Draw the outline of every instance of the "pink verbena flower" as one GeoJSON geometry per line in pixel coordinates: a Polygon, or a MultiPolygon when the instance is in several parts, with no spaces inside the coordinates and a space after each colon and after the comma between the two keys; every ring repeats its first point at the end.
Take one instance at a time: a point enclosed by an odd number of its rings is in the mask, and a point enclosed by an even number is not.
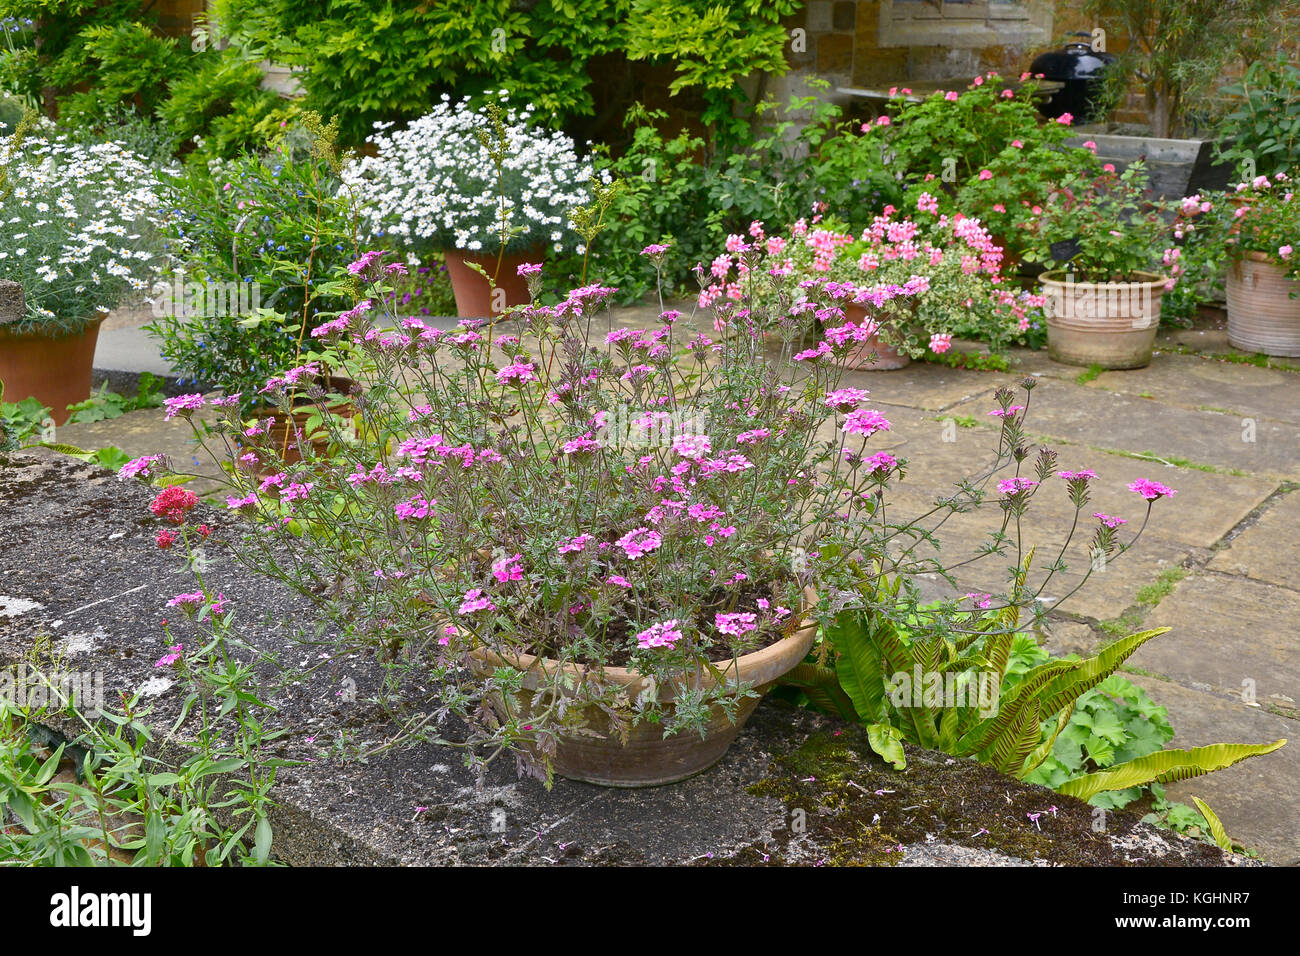
{"type": "Polygon", "coordinates": [[[581,534],[568,539],[561,539],[558,543],[557,548],[557,552],[562,555],[568,553],[581,552],[585,549],[587,542],[594,540],[594,536],[590,534],[581,534]]]}
{"type": "Polygon", "coordinates": [[[1004,418],[1014,417],[1017,412],[1024,410],[1025,406],[1018,405],[1014,405],[1004,409],[996,409],[989,412],[989,416],[1004,418]]]}
{"type": "Polygon", "coordinates": [[[647,649],[663,647],[672,648],[676,642],[682,639],[683,635],[680,629],[680,622],[675,618],[656,624],[637,634],[638,648],[647,649]]]}
{"type": "Polygon", "coordinates": [[[201,408],[207,403],[201,394],[189,394],[164,399],[165,415],[165,420],[170,420],[178,414],[188,417],[190,413],[201,408]]]}
{"type": "Polygon", "coordinates": [[[747,612],[739,612],[737,613],[719,613],[715,615],[715,625],[721,633],[737,636],[741,636],[755,630],[757,626],[757,614],[747,612]]]}
{"type": "Polygon", "coordinates": [[[152,477],[151,466],[155,463],[161,461],[163,456],[159,455],[148,455],[133,459],[122,466],[117,475],[120,480],[139,477],[144,478],[152,477]]]}
{"type": "Polygon", "coordinates": [[[500,583],[505,583],[522,580],[523,576],[522,567],[520,563],[522,556],[519,552],[509,557],[501,559],[492,564],[491,569],[496,580],[500,583]]]}
{"type": "Polygon", "coordinates": [[[504,384],[513,381],[521,383],[536,381],[534,364],[520,361],[516,361],[496,373],[497,381],[504,384]]]}
{"type": "Polygon", "coordinates": [[[659,548],[662,543],[662,538],[656,531],[643,527],[639,527],[620,538],[616,543],[619,547],[623,549],[629,559],[634,560],[659,548]]]}
{"type": "Polygon", "coordinates": [[[1160,483],[1143,478],[1139,478],[1128,485],[1129,490],[1140,495],[1147,500],[1153,501],[1164,496],[1172,496],[1178,492],[1160,483]]]}
{"type": "Polygon", "coordinates": [[[996,489],[1001,493],[1011,495],[1019,494],[1027,491],[1040,484],[1036,481],[1025,477],[1014,477],[1009,479],[1005,479],[999,482],[996,489]]]}
{"type": "Polygon", "coordinates": [[[483,610],[495,610],[496,606],[489,597],[483,596],[482,589],[477,588],[466,591],[463,596],[463,600],[458,610],[459,614],[466,615],[483,610]]]}
{"type": "Polygon", "coordinates": [[[827,393],[822,401],[825,405],[839,412],[850,412],[866,401],[869,393],[867,389],[851,388],[842,388],[827,393]]]}
{"type": "Polygon", "coordinates": [[[891,429],[891,424],[878,410],[868,409],[860,409],[848,413],[842,428],[848,434],[860,434],[867,438],[878,431],[887,431],[891,429]]]}
{"type": "Polygon", "coordinates": [[[1109,528],[1114,529],[1122,525],[1127,523],[1126,519],[1108,515],[1103,513],[1094,513],[1092,517],[1096,518],[1109,528]]]}

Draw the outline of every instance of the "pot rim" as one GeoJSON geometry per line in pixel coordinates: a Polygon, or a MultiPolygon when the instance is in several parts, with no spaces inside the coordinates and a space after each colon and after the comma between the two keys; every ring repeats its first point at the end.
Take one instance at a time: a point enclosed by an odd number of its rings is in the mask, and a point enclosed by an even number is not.
{"type": "Polygon", "coordinates": [[[109,312],[105,311],[87,320],[81,329],[72,332],[62,333],[51,333],[39,327],[35,330],[16,332],[11,328],[18,323],[8,323],[0,325],[0,338],[19,339],[33,339],[56,340],[67,339],[97,331],[102,323],[107,319],[109,312]]]}
{"type": "MultiPolygon", "coordinates": [[[[779,641],[726,662],[711,662],[722,675],[736,681],[754,676],[754,683],[759,686],[772,682],[791,668],[784,668],[774,673],[768,673],[803,646],[793,667],[801,660],[814,641],[818,624],[807,615],[819,600],[816,591],[809,586],[803,588],[804,607],[799,611],[802,623],[779,641]]],[[[471,657],[486,663],[512,666],[528,675],[523,686],[528,689],[536,689],[539,674],[549,677],[560,672],[578,682],[585,680],[589,672],[612,684],[637,692],[643,688],[649,677],[627,667],[607,667],[602,670],[590,669],[590,665],[571,663],[560,665],[556,660],[525,653],[507,657],[486,648],[477,648],[469,652],[471,657]]],[[[712,673],[702,669],[694,686],[712,687],[718,683],[712,673]]],[[[667,688],[660,688],[660,700],[670,699],[674,696],[667,688]]]]}
{"type": "Polygon", "coordinates": [[[1169,282],[1169,277],[1162,277],[1156,273],[1141,271],[1134,273],[1135,276],[1149,276],[1149,279],[1138,278],[1122,281],[1096,282],[1077,280],[1068,283],[1057,276],[1066,277],[1066,270],[1053,270],[1040,274],[1039,281],[1044,285],[1065,288],[1088,289],[1099,289],[1145,287],[1152,289],[1162,288],[1169,282]]]}

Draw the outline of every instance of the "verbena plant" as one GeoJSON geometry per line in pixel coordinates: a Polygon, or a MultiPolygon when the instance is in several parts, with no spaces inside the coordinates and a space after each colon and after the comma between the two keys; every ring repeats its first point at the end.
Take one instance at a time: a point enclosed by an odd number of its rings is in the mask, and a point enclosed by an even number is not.
{"type": "Polygon", "coordinates": [[[162,264],[160,237],[161,206],[151,166],[116,143],[85,144],[48,125],[29,120],[0,142],[0,277],[23,285],[28,314],[13,326],[17,332],[42,331],[54,335],[76,333],[135,293],[144,292],[162,264]]]}
{"type": "MultiPolygon", "coordinates": [[[[859,586],[854,555],[888,562],[889,573],[906,578],[949,570],[918,550],[934,544],[934,520],[969,507],[960,494],[914,519],[896,518],[886,500],[907,462],[869,448],[870,438],[892,426],[861,389],[839,387],[843,358],[866,334],[861,326],[834,323],[844,297],[795,271],[750,265],[734,294],[710,303],[714,334],[684,332],[686,318],[667,310],[653,329],[614,328],[604,308],[614,290],[594,285],[574,290],[555,307],[525,306],[508,332],[468,320],[449,333],[384,313],[390,277],[405,267],[372,251],[351,265],[362,301],[312,331],[320,339],[349,339],[371,364],[351,428],[323,416],[312,437],[332,448],[325,455],[303,440],[304,461],[285,466],[261,424],[247,425],[225,403],[218,428],[236,480],[227,503],[257,523],[246,560],[317,601],[323,614],[344,624],[343,648],[378,650],[393,678],[382,699],[401,717],[398,739],[416,737],[465,747],[467,763],[482,770],[495,756],[514,751],[522,768],[548,780],[547,759],[559,735],[584,732],[584,706],[599,707],[618,727],[645,720],[662,725],[665,734],[699,732],[715,704],[728,711],[753,690],[728,679],[701,687],[690,676],[774,641],[804,614],[823,618],[859,586]],[[650,693],[630,700],[601,674],[623,664],[679,695],[672,708],[650,693]],[[546,670],[536,694],[524,691],[521,653],[586,667],[586,678],[575,685],[558,669],[546,670]],[[821,314],[829,326],[820,345],[793,355],[792,317],[821,314]],[[776,363],[761,350],[760,331],[780,328],[784,340],[776,363]],[[273,558],[279,546],[299,557],[291,563],[273,558]],[[805,606],[808,584],[819,598],[805,606]]],[[[1015,475],[998,483],[1003,525],[974,560],[1021,547],[1011,534],[1036,487],[1055,472],[1051,453],[1039,454],[1033,479],[1019,473],[1029,455],[1011,392],[1003,390],[996,413],[1007,420],[995,464],[963,489],[976,497],[995,474],[1014,465],[1015,475]]],[[[267,384],[282,395],[317,369],[292,369],[267,384]]],[[[1118,519],[1099,516],[1095,542],[1112,551],[1118,519]]],[[[206,403],[195,394],[167,400],[173,411],[188,415],[206,403]]],[[[1023,587],[1012,590],[1008,606],[1033,607],[1033,595],[1023,587]]],[[[1141,489],[1156,497],[1170,490],[1146,482],[1141,489]]]]}

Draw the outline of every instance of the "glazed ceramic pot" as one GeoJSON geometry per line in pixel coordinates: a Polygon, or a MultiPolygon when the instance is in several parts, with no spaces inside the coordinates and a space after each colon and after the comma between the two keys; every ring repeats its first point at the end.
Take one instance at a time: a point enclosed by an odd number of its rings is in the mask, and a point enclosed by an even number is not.
{"type": "MultiPolygon", "coordinates": [[[[578,736],[560,735],[551,763],[556,773],[567,778],[612,787],[635,788],[675,783],[704,771],[722,758],[770,686],[804,660],[815,638],[817,624],[804,616],[793,621],[783,638],[769,646],[716,665],[728,685],[750,683],[760,696],[740,700],[734,710],[734,721],[715,703],[703,739],[697,731],[682,731],[665,739],[661,725],[643,722],[631,727],[627,741],[622,740],[604,712],[593,706],[586,709],[587,726],[596,734],[578,736]]],[[[576,684],[587,678],[586,668],[525,654],[509,659],[483,649],[470,653],[471,666],[481,677],[506,664],[524,672],[522,700],[541,685],[552,686],[559,671],[576,684]]],[[[635,699],[649,687],[649,681],[633,670],[608,666],[600,673],[604,682],[624,688],[629,699],[635,699]]],[[[717,678],[703,669],[690,679],[695,686],[717,686],[717,678]]],[[[659,687],[657,694],[663,708],[671,710],[676,691],[659,687]]],[[[816,601],[816,594],[805,588],[805,615],[816,601]]]]}
{"type": "Polygon", "coordinates": [[[1065,364],[1089,367],[1095,365],[1108,369],[1130,369],[1144,367],[1150,363],[1160,319],[1162,297],[1167,279],[1148,273],[1138,273],[1132,281],[1103,283],[1076,281],[1072,275],[1056,271],[1042,274],[1040,280],[1046,300],[1045,312],[1049,358],[1065,364]]]}

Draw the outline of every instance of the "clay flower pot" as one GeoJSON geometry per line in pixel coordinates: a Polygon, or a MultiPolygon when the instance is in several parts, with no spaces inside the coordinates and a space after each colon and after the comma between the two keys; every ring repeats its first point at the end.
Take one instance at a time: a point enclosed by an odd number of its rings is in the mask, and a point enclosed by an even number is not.
{"type": "MultiPolygon", "coordinates": [[[[907,354],[900,352],[891,346],[881,342],[878,335],[874,335],[855,346],[844,359],[844,366],[850,369],[872,371],[897,370],[910,365],[911,359],[907,354]]],[[[867,311],[863,306],[850,303],[844,307],[846,323],[861,325],[868,321],[867,311]]]]}
{"type": "MultiPolygon", "coordinates": [[[[599,707],[585,708],[586,725],[600,736],[560,736],[552,762],[555,772],[570,779],[613,787],[633,788],[672,784],[702,772],[722,758],[771,685],[802,662],[814,642],[817,626],[805,614],[818,600],[812,589],[804,588],[804,617],[795,619],[782,639],[771,645],[716,666],[730,685],[748,681],[761,696],[742,700],[736,706],[734,724],[719,706],[714,705],[704,739],[695,731],[683,731],[665,739],[661,725],[642,722],[632,727],[625,745],[599,707]]],[[[496,666],[510,666],[524,672],[522,700],[540,686],[553,687],[555,674],[561,670],[576,684],[587,678],[585,666],[560,663],[525,653],[508,659],[484,648],[470,652],[470,665],[479,676],[489,676],[496,666]]],[[[622,686],[633,700],[649,686],[647,680],[631,669],[608,666],[599,674],[604,683],[622,686]]],[[[716,686],[717,680],[705,670],[694,675],[695,686],[716,686]]],[[[671,688],[659,688],[659,702],[670,710],[674,694],[671,688]]]]}
{"type": "Polygon", "coordinates": [[[1229,343],[1236,348],[1269,355],[1292,357],[1300,356],[1300,297],[1292,298],[1292,294],[1300,294],[1300,282],[1287,277],[1283,269],[1262,252],[1248,252],[1242,257],[1232,262],[1227,272],[1226,289],[1229,343]]]}
{"type": "Polygon", "coordinates": [[[39,331],[18,333],[0,324],[0,381],[4,381],[4,401],[19,402],[28,397],[34,397],[52,409],[51,415],[55,425],[64,425],[70,415],[67,406],[90,398],[93,363],[100,326],[105,316],[101,314],[88,322],[82,330],[69,335],[58,335],[39,331]]]}
{"type": "MultiPolygon", "coordinates": [[[[277,408],[254,415],[260,422],[272,417],[275,421],[268,431],[268,444],[275,449],[284,465],[290,465],[303,461],[303,456],[299,447],[299,439],[308,440],[308,421],[319,409],[304,395],[292,413],[292,427],[284,418],[284,413],[277,408]]],[[[345,376],[331,376],[325,388],[328,393],[350,394],[355,384],[353,380],[345,376]]],[[[358,413],[354,404],[350,401],[330,408],[334,414],[347,419],[354,418],[358,413]]],[[[317,456],[328,455],[330,445],[327,435],[308,441],[317,456]]],[[[260,475],[265,476],[280,471],[280,463],[271,464],[259,462],[254,470],[260,475]]]]}
{"type": "Polygon", "coordinates": [[[498,254],[447,249],[444,253],[445,264],[456,301],[458,316],[462,318],[493,318],[513,306],[528,304],[530,297],[526,280],[517,273],[518,267],[524,263],[541,261],[541,253],[523,254],[505,254],[500,260],[498,269],[498,254]],[[489,277],[495,274],[496,296],[486,278],[470,268],[470,263],[480,265],[489,277]]]}
{"type": "Polygon", "coordinates": [[[1047,300],[1045,310],[1049,357],[1054,361],[1077,366],[1097,365],[1107,369],[1130,369],[1144,367],[1150,363],[1160,318],[1162,297],[1167,280],[1151,273],[1140,273],[1132,281],[1099,283],[1078,281],[1063,271],[1043,273],[1040,279],[1047,300]]]}

